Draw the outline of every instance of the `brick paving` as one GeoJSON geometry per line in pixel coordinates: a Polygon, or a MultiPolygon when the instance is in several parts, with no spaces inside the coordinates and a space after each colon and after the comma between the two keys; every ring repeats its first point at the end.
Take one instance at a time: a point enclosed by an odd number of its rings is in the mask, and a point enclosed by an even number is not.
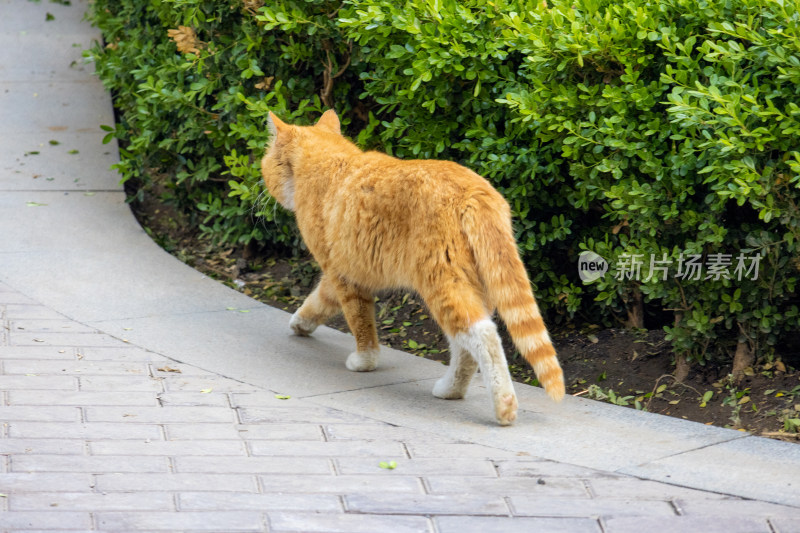
{"type": "Polygon", "coordinates": [[[623,532],[658,531],[790,532],[800,530],[797,508],[737,498],[537,458],[392,425],[295,399],[279,400],[275,392],[220,376],[129,344],[70,320],[0,283],[0,399],[0,531],[98,531],[447,532],[623,532]],[[382,469],[379,463],[395,461],[395,469],[382,469]]]}

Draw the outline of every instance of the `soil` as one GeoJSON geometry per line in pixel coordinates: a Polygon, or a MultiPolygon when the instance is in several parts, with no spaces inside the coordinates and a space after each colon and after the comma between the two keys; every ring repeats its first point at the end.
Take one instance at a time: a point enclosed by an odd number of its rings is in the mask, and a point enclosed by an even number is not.
{"type": "MultiPolygon", "coordinates": [[[[692,365],[688,377],[679,384],[673,377],[674,357],[663,330],[624,329],[603,329],[594,325],[550,330],[566,377],[568,394],[742,431],[800,444],[800,355],[791,349],[747,368],[741,381],[733,380],[730,364],[692,365]]],[[[238,249],[215,246],[193,229],[182,214],[159,200],[157,195],[145,193],[142,200],[132,204],[136,216],[148,233],[166,250],[194,268],[260,301],[293,313],[313,288],[320,271],[311,257],[290,257],[248,247],[238,249]]],[[[376,307],[379,335],[382,344],[447,364],[447,341],[417,295],[411,293],[393,292],[379,295],[376,307]]],[[[516,353],[507,335],[501,331],[513,378],[519,382],[538,385],[532,370],[516,353]]],[[[327,323],[333,328],[349,332],[344,319],[340,316],[327,323]]]]}

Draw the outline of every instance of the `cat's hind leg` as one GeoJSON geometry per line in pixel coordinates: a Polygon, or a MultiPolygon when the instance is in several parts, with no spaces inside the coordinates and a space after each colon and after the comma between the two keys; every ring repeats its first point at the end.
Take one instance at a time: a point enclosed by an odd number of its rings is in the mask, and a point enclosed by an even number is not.
{"type": "Polygon", "coordinates": [[[307,298],[302,305],[292,316],[289,325],[296,335],[303,336],[309,336],[321,324],[342,311],[334,285],[324,273],[317,286],[307,298]]]}
{"type": "Polygon", "coordinates": [[[374,295],[369,291],[362,289],[340,279],[336,284],[336,291],[349,327],[356,340],[356,351],[350,354],[346,361],[346,366],[349,370],[359,372],[371,371],[377,368],[379,353],[379,345],[375,320],[374,295]]]}
{"type": "Polygon", "coordinates": [[[450,361],[448,369],[445,375],[437,381],[433,389],[433,395],[439,398],[446,399],[460,399],[464,397],[477,368],[478,364],[471,354],[452,339],[450,339],[450,361]]]}
{"type": "Polygon", "coordinates": [[[485,386],[490,391],[494,406],[496,419],[500,425],[509,425],[516,419],[518,405],[507,362],[496,326],[489,317],[474,322],[466,331],[457,333],[454,337],[455,342],[474,355],[478,362],[485,386]]]}
{"type": "Polygon", "coordinates": [[[434,288],[423,296],[434,317],[451,340],[451,367],[443,378],[437,382],[433,392],[437,397],[455,398],[460,389],[466,390],[469,382],[463,376],[470,369],[468,360],[461,352],[467,351],[480,369],[483,381],[491,396],[497,421],[502,425],[510,425],[517,417],[517,401],[502,344],[495,325],[491,320],[477,290],[468,283],[443,280],[443,282],[430,284],[434,288]]]}

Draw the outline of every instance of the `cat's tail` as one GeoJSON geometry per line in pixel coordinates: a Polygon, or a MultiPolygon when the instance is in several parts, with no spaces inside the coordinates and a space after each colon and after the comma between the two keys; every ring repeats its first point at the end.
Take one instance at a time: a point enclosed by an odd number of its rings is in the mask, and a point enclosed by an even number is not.
{"type": "Polygon", "coordinates": [[[532,366],[541,385],[553,400],[560,401],[565,393],[563,373],[530,285],[529,278],[518,253],[511,226],[509,209],[504,200],[490,197],[494,195],[480,195],[467,201],[462,212],[462,225],[475,258],[479,274],[486,288],[488,299],[496,308],[505,323],[517,349],[532,366]]]}

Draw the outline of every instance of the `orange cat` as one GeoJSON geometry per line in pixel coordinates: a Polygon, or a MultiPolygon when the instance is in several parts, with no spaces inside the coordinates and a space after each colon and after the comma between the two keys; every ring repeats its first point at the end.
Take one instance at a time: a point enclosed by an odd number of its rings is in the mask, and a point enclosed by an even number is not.
{"type": "Polygon", "coordinates": [[[565,392],[562,372],[518,253],[513,235],[508,203],[484,178],[455,163],[431,160],[400,160],[378,152],[364,152],[341,135],[338,116],[329,109],[313,127],[287,125],[270,112],[269,126],[272,137],[261,166],[266,188],[281,205],[294,212],[304,241],[324,272],[318,285],[291,319],[290,326],[297,335],[310,335],[318,325],[342,311],[356,340],[356,351],[348,356],[345,366],[352,371],[371,371],[377,367],[379,348],[374,312],[374,293],[380,289],[405,288],[417,291],[450,341],[451,362],[446,375],[435,384],[433,394],[440,398],[462,398],[478,366],[491,394],[497,421],[504,426],[516,420],[517,401],[501,342],[490,316],[497,308],[521,354],[533,367],[544,389],[555,400],[560,400],[565,392]]]}

